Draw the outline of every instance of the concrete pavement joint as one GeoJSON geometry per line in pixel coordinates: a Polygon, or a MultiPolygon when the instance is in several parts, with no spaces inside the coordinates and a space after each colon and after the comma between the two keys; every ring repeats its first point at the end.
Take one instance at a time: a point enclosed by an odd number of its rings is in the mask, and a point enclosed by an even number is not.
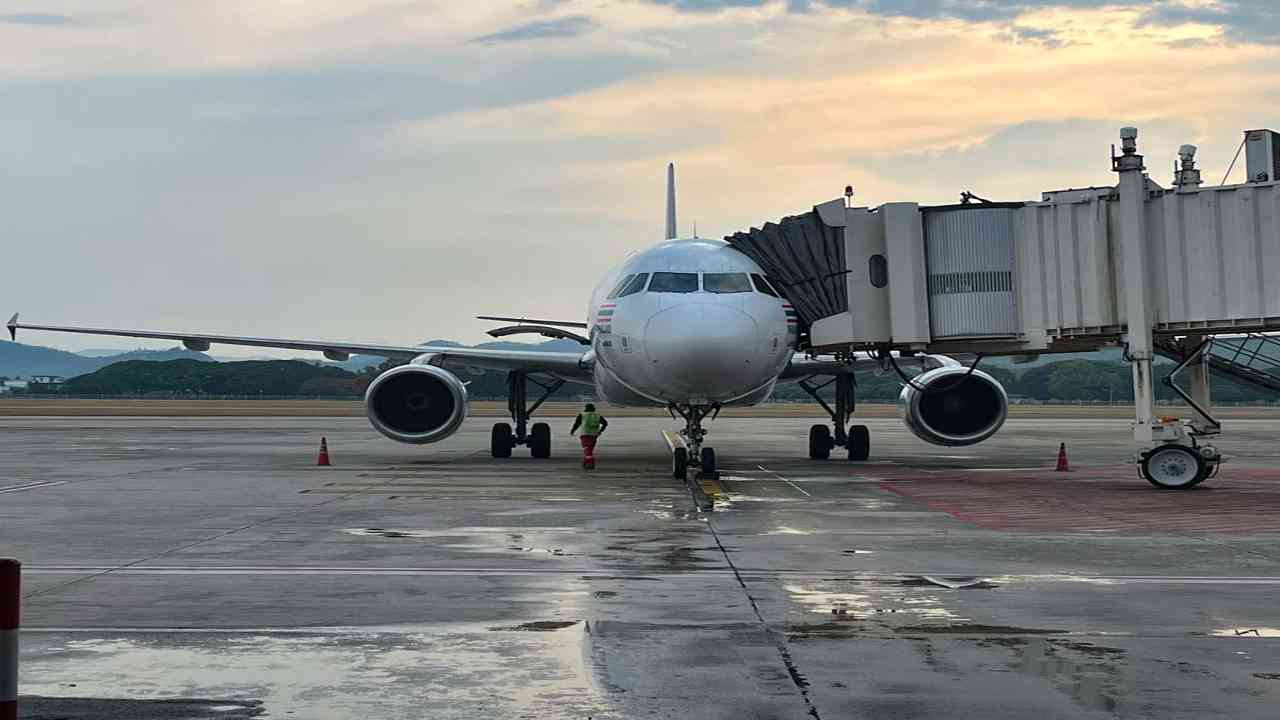
{"type": "MultiPolygon", "coordinates": [[[[765,620],[757,602],[724,545],[714,525],[713,518],[706,513],[707,528],[711,531],[716,544],[748,601],[756,618],[766,633],[772,637],[781,659],[793,683],[799,691],[807,709],[807,714],[817,720],[821,720],[820,714],[809,692],[809,683],[797,666],[787,644],[785,634],[779,633],[765,620]]],[[[698,513],[703,514],[702,508],[698,507],[698,513]]]]}

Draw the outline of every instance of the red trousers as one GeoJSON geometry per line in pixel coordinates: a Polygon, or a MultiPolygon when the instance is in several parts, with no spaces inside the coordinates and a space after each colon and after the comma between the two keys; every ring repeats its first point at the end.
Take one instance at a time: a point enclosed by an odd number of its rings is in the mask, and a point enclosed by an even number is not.
{"type": "Polygon", "coordinates": [[[597,435],[580,435],[580,439],[583,450],[583,461],[594,462],[594,451],[597,440],[597,435]]]}

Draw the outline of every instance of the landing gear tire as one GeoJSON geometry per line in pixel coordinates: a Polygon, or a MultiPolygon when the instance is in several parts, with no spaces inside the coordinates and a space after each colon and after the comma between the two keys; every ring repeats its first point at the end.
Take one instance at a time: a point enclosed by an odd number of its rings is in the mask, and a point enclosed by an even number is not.
{"type": "Polygon", "coordinates": [[[514,438],[510,424],[506,423],[495,423],[492,428],[491,433],[491,453],[493,458],[510,458],[514,444],[514,438]]]}
{"type": "Polygon", "coordinates": [[[545,423],[536,423],[531,426],[528,443],[533,458],[544,459],[551,457],[551,433],[549,425],[545,423]]]}
{"type": "Polygon", "coordinates": [[[705,447],[701,451],[701,460],[700,473],[703,477],[713,479],[718,477],[718,473],[716,461],[716,454],[713,448],[705,447]]]}
{"type": "Polygon", "coordinates": [[[687,448],[677,447],[672,452],[672,465],[673,477],[682,481],[686,481],[687,477],[688,461],[689,461],[687,448]]]}
{"type": "Polygon", "coordinates": [[[816,460],[825,460],[829,459],[831,449],[833,445],[830,429],[824,425],[812,425],[809,434],[809,458],[816,460]]]}
{"type": "Polygon", "coordinates": [[[1171,444],[1154,449],[1142,455],[1141,470],[1144,477],[1157,488],[1168,490],[1185,490],[1196,486],[1207,477],[1209,469],[1200,453],[1193,448],[1171,444]]]}
{"type": "Polygon", "coordinates": [[[855,425],[849,428],[848,437],[848,458],[852,461],[865,461],[869,459],[870,445],[870,439],[868,426],[863,425],[855,425]]]}

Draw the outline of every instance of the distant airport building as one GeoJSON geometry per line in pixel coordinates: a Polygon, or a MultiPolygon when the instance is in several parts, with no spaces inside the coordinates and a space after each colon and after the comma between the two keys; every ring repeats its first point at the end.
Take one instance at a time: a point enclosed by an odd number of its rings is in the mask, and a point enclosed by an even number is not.
{"type": "Polygon", "coordinates": [[[50,375],[33,375],[29,377],[26,390],[33,393],[41,393],[60,392],[66,379],[64,376],[50,375]]]}

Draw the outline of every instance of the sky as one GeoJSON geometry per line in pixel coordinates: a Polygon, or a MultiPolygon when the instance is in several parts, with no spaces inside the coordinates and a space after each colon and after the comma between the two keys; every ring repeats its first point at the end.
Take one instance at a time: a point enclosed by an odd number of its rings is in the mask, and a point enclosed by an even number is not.
{"type": "MultiPolygon", "coordinates": [[[[665,164],[676,162],[681,234],[717,237],[809,209],[855,185],[855,204],[954,202],[963,189],[997,200],[1037,199],[1042,190],[1114,183],[1106,156],[1122,125],[1135,124],[1153,179],[1167,186],[1179,144],[1197,143],[1207,182],[1221,180],[1246,128],[1280,127],[1280,4],[1270,0],[981,0],[538,0],[467,3],[406,0],[0,0],[0,312],[39,322],[407,344],[438,338],[477,343],[491,325],[472,316],[499,313],[581,321],[593,285],[613,264],[662,237],[665,164]]],[[[28,332],[19,340],[71,349],[173,344],[28,332]]],[[[219,355],[263,354],[220,347],[219,355]]]]}

